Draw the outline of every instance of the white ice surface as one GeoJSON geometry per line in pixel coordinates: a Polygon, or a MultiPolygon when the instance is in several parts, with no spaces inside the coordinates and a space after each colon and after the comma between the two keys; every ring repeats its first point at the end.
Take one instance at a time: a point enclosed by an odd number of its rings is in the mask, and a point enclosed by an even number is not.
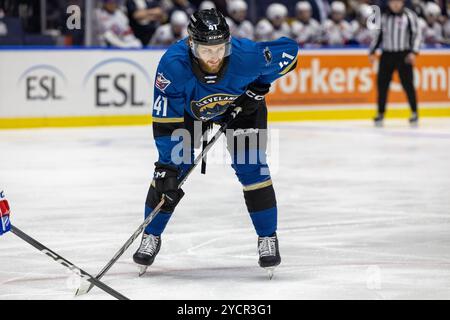
{"type": "MultiPolygon", "coordinates": [[[[184,187],[186,194],[163,235],[162,248],[154,264],[144,277],[139,278],[131,257],[139,241],[133,245],[103,279],[106,283],[132,299],[450,299],[450,119],[423,119],[420,128],[410,129],[404,120],[388,120],[384,129],[373,128],[367,121],[270,124],[279,136],[278,152],[273,178],[279,209],[279,237],[282,262],[271,282],[257,264],[255,233],[245,207],[240,185],[228,164],[209,163],[206,176],[194,173],[184,187]]],[[[156,155],[150,127],[113,127],[101,128],[18,130],[0,131],[0,186],[4,188],[11,204],[13,224],[92,274],[99,271],[142,221],[144,203],[156,155]]],[[[0,299],[72,299],[77,279],[62,267],[12,234],[0,237],[0,299]]],[[[95,287],[84,299],[111,299],[108,295],[95,287]]]]}

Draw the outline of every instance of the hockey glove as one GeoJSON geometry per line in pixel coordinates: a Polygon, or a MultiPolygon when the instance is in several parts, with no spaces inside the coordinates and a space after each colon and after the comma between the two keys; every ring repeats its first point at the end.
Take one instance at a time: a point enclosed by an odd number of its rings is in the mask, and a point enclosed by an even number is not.
{"type": "Polygon", "coordinates": [[[154,175],[155,187],[156,191],[162,195],[165,195],[165,202],[161,209],[167,212],[173,212],[176,206],[181,199],[184,195],[183,189],[178,189],[178,183],[179,185],[178,177],[179,171],[175,166],[164,164],[156,161],[154,175]]]}
{"type": "Polygon", "coordinates": [[[252,114],[257,111],[258,107],[261,106],[261,102],[264,100],[264,96],[268,93],[271,85],[269,84],[263,84],[251,83],[247,87],[246,91],[234,100],[232,107],[242,107],[242,115],[248,115],[252,114]]]}
{"type": "Polygon", "coordinates": [[[2,235],[7,232],[10,231],[11,226],[10,221],[10,208],[8,202],[4,196],[4,192],[0,190],[0,235],[2,235]]]}

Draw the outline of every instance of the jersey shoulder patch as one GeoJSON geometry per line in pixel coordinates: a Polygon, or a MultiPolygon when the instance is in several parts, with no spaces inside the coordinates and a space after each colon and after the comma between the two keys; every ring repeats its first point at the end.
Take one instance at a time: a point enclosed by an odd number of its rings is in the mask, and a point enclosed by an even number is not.
{"type": "Polygon", "coordinates": [[[180,41],[169,47],[169,48],[160,60],[155,80],[155,87],[164,93],[167,90],[174,91],[172,90],[178,91],[192,78],[193,74],[190,66],[188,50],[187,46],[180,41]]]}
{"type": "Polygon", "coordinates": [[[167,87],[171,84],[171,81],[165,78],[164,73],[162,72],[158,72],[156,77],[155,84],[156,87],[163,92],[164,92],[167,87]]]}

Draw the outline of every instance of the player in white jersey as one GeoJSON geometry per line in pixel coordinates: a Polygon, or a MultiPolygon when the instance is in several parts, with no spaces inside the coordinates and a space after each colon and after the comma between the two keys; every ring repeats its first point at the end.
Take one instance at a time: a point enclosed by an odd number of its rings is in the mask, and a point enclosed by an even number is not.
{"type": "Polygon", "coordinates": [[[273,39],[274,39],[273,33],[274,29],[272,25],[267,19],[263,19],[256,25],[255,32],[255,40],[258,41],[269,41],[273,39]]]}
{"type": "Polygon", "coordinates": [[[443,31],[444,41],[446,44],[450,44],[450,17],[444,24],[443,31]]]}
{"type": "Polygon", "coordinates": [[[11,230],[10,215],[10,209],[9,204],[4,194],[4,191],[0,189],[0,235],[2,235],[10,231],[11,230]]]}
{"type": "Polygon", "coordinates": [[[423,45],[436,45],[444,43],[443,34],[443,30],[442,26],[439,21],[441,14],[441,9],[436,3],[432,2],[428,2],[425,6],[424,14],[426,19],[419,19],[419,26],[421,29],[422,37],[423,41],[423,45]]]}
{"type": "Polygon", "coordinates": [[[305,1],[299,1],[296,5],[296,15],[297,19],[291,23],[291,27],[293,36],[299,44],[319,44],[321,37],[321,26],[316,20],[312,18],[312,8],[309,2],[305,1]]]}
{"type": "MultiPolygon", "coordinates": [[[[268,40],[273,40],[277,39],[281,37],[291,37],[291,29],[287,21],[287,16],[288,12],[286,7],[282,4],[278,3],[274,3],[269,5],[266,11],[266,15],[267,19],[263,19],[257,24],[256,29],[256,33],[259,30],[266,30],[266,22],[268,22],[272,25],[273,31],[271,34],[272,38],[268,40]],[[264,28],[259,27],[257,26],[262,23],[264,28]]],[[[256,38],[262,38],[262,35],[258,34],[255,34],[256,38]]]]}
{"type": "Polygon", "coordinates": [[[141,42],[135,37],[129,24],[129,21],[127,17],[118,7],[118,0],[103,0],[103,6],[95,11],[99,29],[99,40],[102,45],[123,48],[138,48],[142,47],[141,42]]]}
{"type": "Polygon", "coordinates": [[[199,6],[199,10],[214,9],[216,8],[216,6],[214,2],[213,1],[205,0],[206,1],[202,1],[199,6]]]}
{"type": "Polygon", "coordinates": [[[229,25],[230,31],[232,36],[239,38],[246,38],[252,40],[254,39],[254,28],[252,24],[249,20],[246,20],[247,12],[248,8],[247,3],[242,0],[234,0],[229,2],[228,1],[227,10],[230,17],[226,17],[227,24],[229,25]]]}
{"type": "Polygon", "coordinates": [[[352,29],[350,23],[344,20],[346,13],[346,7],[344,3],[340,1],[336,1],[331,4],[331,13],[330,18],[325,21],[323,25],[323,43],[330,45],[343,45],[347,43],[353,37],[352,29]]]}
{"type": "Polygon", "coordinates": [[[158,27],[150,42],[150,45],[169,45],[177,41],[187,37],[187,28],[189,21],[188,17],[184,11],[177,10],[173,12],[171,17],[170,22],[158,27]]]}
{"type": "Polygon", "coordinates": [[[370,30],[367,25],[368,23],[368,18],[373,14],[374,14],[373,10],[370,5],[365,4],[361,4],[357,9],[357,19],[351,22],[353,36],[353,40],[357,43],[361,45],[369,46],[374,40],[377,34],[377,30],[370,30]]]}

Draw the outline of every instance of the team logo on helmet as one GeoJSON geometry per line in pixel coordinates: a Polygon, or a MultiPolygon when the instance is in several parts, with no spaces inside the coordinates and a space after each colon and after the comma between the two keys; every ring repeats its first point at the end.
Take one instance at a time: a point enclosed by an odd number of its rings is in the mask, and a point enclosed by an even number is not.
{"type": "Polygon", "coordinates": [[[192,101],[190,105],[191,105],[191,110],[194,116],[198,119],[204,121],[211,119],[215,117],[224,113],[235,99],[239,96],[236,95],[224,94],[215,94],[204,97],[198,101],[192,101]]]}
{"type": "Polygon", "coordinates": [[[155,84],[156,87],[163,92],[171,83],[171,81],[165,78],[163,74],[164,73],[157,73],[155,84]]]}

